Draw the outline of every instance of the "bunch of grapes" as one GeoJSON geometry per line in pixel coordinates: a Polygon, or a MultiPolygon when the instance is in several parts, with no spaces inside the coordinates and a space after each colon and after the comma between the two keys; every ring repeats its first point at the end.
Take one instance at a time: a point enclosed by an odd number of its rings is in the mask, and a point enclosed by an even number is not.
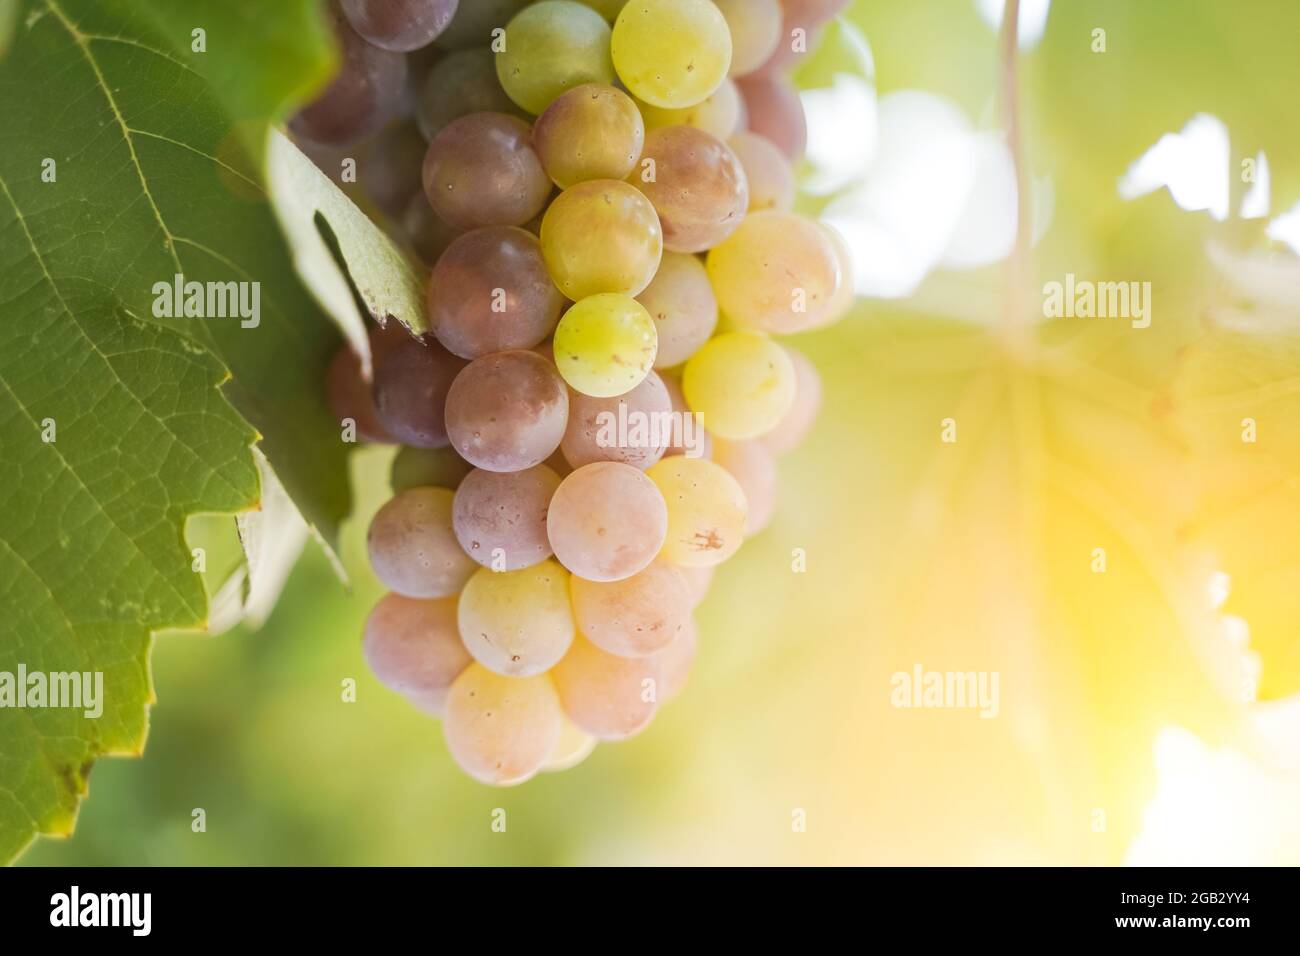
{"type": "Polygon", "coordinates": [[[845,313],[853,292],[843,242],[823,225],[793,212],[796,163],[806,138],[802,108],[785,71],[844,0],[340,0],[333,10],[343,57],[340,75],[290,126],[319,163],[360,145],[359,169],[371,206],[428,267],[428,334],[416,339],[396,324],[373,332],[374,384],[363,383],[355,356],[340,353],[329,376],[331,408],[366,440],[401,444],[391,474],[394,496],[375,516],[367,537],[372,568],[387,589],[365,626],[364,653],[378,679],[442,721],[450,754],[474,779],[504,786],[580,762],[596,743],[634,736],[683,687],[697,647],[692,617],[715,568],[769,521],[776,501],[775,456],[797,445],[817,413],[821,385],[809,360],[771,338],[827,325],[845,313]]]}

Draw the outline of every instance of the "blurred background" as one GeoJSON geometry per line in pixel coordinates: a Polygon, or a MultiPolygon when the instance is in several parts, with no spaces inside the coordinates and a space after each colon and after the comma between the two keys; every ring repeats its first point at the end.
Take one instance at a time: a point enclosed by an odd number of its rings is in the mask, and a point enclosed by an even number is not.
{"type": "Polygon", "coordinates": [[[1300,863],[1300,408],[1296,250],[1300,245],[1300,126],[1294,122],[1300,7],[1288,0],[1107,0],[1022,4],[1022,110],[1035,235],[1032,289],[1065,277],[1152,283],[1152,326],[1079,318],[1043,326],[1038,359],[1014,363],[997,346],[1017,197],[998,109],[1000,3],[979,0],[855,1],[799,76],[811,122],[805,205],[845,232],[856,257],[860,305],[843,323],[793,341],[822,371],[826,402],[810,438],[781,462],[781,499],[774,523],[720,570],[698,616],[700,649],[688,688],[636,739],[600,747],[580,767],[501,791],[475,784],[452,765],[437,725],[371,678],[359,654],[362,623],[381,590],[364,562],[364,528],[386,496],[391,449],[366,448],[353,457],[357,509],[342,538],[346,588],[318,546],[309,542],[265,626],[216,636],[162,635],[155,646],[152,727],[143,760],[100,760],[72,839],[37,841],[23,864],[1055,864],[1300,863]],[[998,673],[998,713],[893,707],[891,675],[916,669],[998,673]],[[1261,419],[1261,437],[1245,461],[1236,422],[1246,414],[1261,419]],[[206,832],[191,831],[193,809],[205,810],[206,832]],[[341,699],[346,678],[357,680],[356,702],[341,699]],[[492,830],[495,809],[506,809],[506,833],[492,830]],[[958,440],[940,440],[950,417],[958,440]]]}

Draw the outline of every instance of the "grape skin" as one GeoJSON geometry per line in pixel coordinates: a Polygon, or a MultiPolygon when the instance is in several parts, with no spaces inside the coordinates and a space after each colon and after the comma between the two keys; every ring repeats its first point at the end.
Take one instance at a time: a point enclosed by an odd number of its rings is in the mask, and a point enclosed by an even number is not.
{"type": "Polygon", "coordinates": [[[532,145],[530,128],[522,120],[504,113],[473,113],[449,123],[431,140],[423,169],[423,188],[434,210],[446,223],[464,230],[491,225],[522,226],[541,212],[551,192],[551,183],[532,145]]]}
{"type": "Polygon", "coordinates": [[[585,83],[613,84],[614,72],[610,51],[610,26],[600,14],[573,0],[544,0],[522,10],[506,26],[504,48],[496,54],[496,68],[501,85],[514,102],[531,114],[541,114],[561,93],[585,83]]]}
{"type": "Polygon", "coordinates": [[[714,575],[714,566],[695,566],[675,565],[687,584],[691,596],[692,608],[699,606],[707,595],[714,575]]]}
{"type": "Polygon", "coordinates": [[[569,422],[560,446],[564,457],[573,469],[597,461],[618,461],[643,470],[662,457],[667,444],[650,443],[652,422],[661,422],[654,428],[663,428],[669,421],[672,405],[668,392],[659,376],[651,371],[642,382],[629,392],[612,398],[597,398],[574,391],[570,396],[569,422]],[[622,445],[617,443],[621,406],[626,410],[621,415],[628,424],[627,439],[641,437],[632,430],[637,421],[644,422],[645,430],[645,443],[622,445]]]}
{"type": "Polygon", "coordinates": [[[435,341],[406,337],[377,359],[375,370],[375,380],[372,387],[377,416],[387,431],[403,444],[428,448],[444,447],[448,442],[443,407],[453,380],[465,366],[463,360],[450,355],[435,341]]]}
{"type": "Polygon", "coordinates": [[[453,493],[445,488],[421,487],[406,490],[396,495],[377,512],[370,525],[367,536],[367,548],[371,565],[378,579],[391,590],[406,597],[419,598],[449,597],[459,592],[477,566],[463,551],[456,539],[452,525],[453,493]]]}
{"type": "Polygon", "coordinates": [[[553,342],[556,366],[566,382],[575,390],[594,397],[610,397],[624,394],[637,386],[652,371],[657,351],[657,330],[649,314],[639,302],[625,295],[603,294],[586,297],[578,302],[565,313],[557,327],[553,342]]]}
{"type": "Polygon", "coordinates": [[[596,462],[577,469],[564,479],[552,498],[548,516],[548,535],[556,558],[572,573],[591,581],[615,581],[632,576],[650,564],[663,544],[668,525],[668,515],[661,492],[640,470],[618,462],[596,462]]]}
{"type": "Polygon", "coordinates": [[[822,401],[822,388],[820,376],[812,362],[804,355],[794,349],[785,347],[795,372],[795,398],[789,410],[775,428],[761,436],[760,440],[775,454],[781,455],[795,448],[805,437],[815,421],[822,401]]]}
{"type": "Polygon", "coordinates": [[[663,459],[648,470],[647,475],[659,488],[667,505],[668,527],[662,557],[673,564],[698,567],[716,565],[732,556],[743,541],[747,505],[743,491],[735,479],[720,466],[708,460],[675,456],[663,459]]]}
{"type": "Polygon", "coordinates": [[[748,183],[741,163],[728,146],[716,137],[690,126],[667,126],[647,133],[642,167],[632,178],[632,183],[648,197],[657,212],[662,231],[664,248],[674,252],[691,253],[703,252],[720,243],[740,225],[749,203],[748,183]],[[646,160],[653,160],[653,166],[646,168],[646,160]]]}
{"type": "Polygon", "coordinates": [[[701,414],[706,428],[717,437],[739,441],[758,437],[777,426],[794,402],[795,373],[787,353],[778,345],[762,335],[750,332],[731,332],[715,337],[686,363],[682,381],[683,393],[692,410],[701,414]]]}
{"type": "Polygon", "coordinates": [[[401,217],[401,227],[406,243],[421,262],[431,267],[450,244],[463,231],[446,223],[433,210],[422,190],[411,198],[401,217]]]}
{"type": "Polygon", "coordinates": [[[697,628],[693,620],[688,616],[684,629],[674,640],[654,655],[654,661],[660,671],[659,694],[661,703],[666,703],[679,695],[685,688],[697,651],[697,628]]]}
{"type": "Polygon", "coordinates": [[[560,477],[545,465],[538,465],[518,472],[500,473],[475,469],[468,474],[457,489],[453,509],[453,525],[456,537],[467,554],[478,563],[499,572],[522,569],[544,560],[552,554],[545,523],[550,500],[560,483],[560,477]]]}
{"type": "Polygon", "coordinates": [[[758,534],[770,523],[776,509],[778,492],[778,477],[775,456],[760,440],[734,442],[719,439],[715,441],[713,460],[728,471],[744,491],[747,507],[745,530],[746,538],[758,534]]]}
{"type": "Polygon", "coordinates": [[[407,121],[390,125],[367,144],[357,168],[358,178],[367,195],[376,206],[389,217],[400,217],[413,196],[421,196],[420,178],[427,145],[417,128],[407,121]]]}
{"type": "Polygon", "coordinates": [[[553,365],[532,351],[513,350],[491,354],[474,360],[457,377],[447,394],[446,411],[447,432],[454,448],[466,461],[484,470],[502,472],[519,471],[542,463],[558,448],[568,421],[568,392],[553,365]]]}
{"type": "Polygon", "coordinates": [[[492,30],[504,28],[517,13],[529,4],[532,0],[462,0],[451,23],[434,42],[435,47],[442,50],[454,51],[476,47],[487,47],[493,40],[492,30]]]}
{"type": "Polygon", "coordinates": [[[459,599],[458,624],[461,639],[471,655],[481,664],[496,673],[510,677],[529,677],[545,673],[563,657],[574,639],[575,627],[568,594],[570,574],[553,559],[520,570],[503,572],[481,567],[470,579],[459,599]]]}
{"type": "Polygon", "coordinates": [[[578,727],[600,740],[617,740],[629,737],[644,729],[655,716],[660,692],[661,666],[654,657],[636,659],[616,656],[601,650],[579,635],[566,655],[552,670],[551,675],[563,711],[578,727]]]}
{"type": "Polygon", "coordinates": [[[434,486],[455,490],[473,468],[451,448],[427,449],[404,446],[399,449],[392,463],[390,475],[391,490],[395,493],[415,487],[434,486]]]}
{"type": "Polygon", "coordinates": [[[719,312],[716,298],[703,263],[694,255],[666,252],[653,281],[637,298],[654,320],[657,336],[657,351],[654,364],[656,369],[667,369],[681,364],[697,351],[713,335],[718,323],[719,312]]]}
{"type": "Polygon", "coordinates": [[[579,182],[600,179],[620,180],[629,175],[642,153],[646,128],[636,104],[623,92],[611,86],[596,84],[582,84],[562,94],[539,117],[534,126],[535,146],[544,167],[552,179],[562,190],[579,182]]]}
{"type": "Polygon", "coordinates": [[[795,176],[790,162],[777,146],[761,134],[745,131],[732,137],[729,144],[745,171],[749,189],[749,213],[772,209],[786,212],[793,208],[796,191],[795,176]]]}
{"type": "Polygon", "coordinates": [[[771,59],[782,39],[783,12],[780,0],[714,0],[726,20],[732,40],[731,76],[742,76],[758,69],[771,59]]]}
{"type": "Polygon", "coordinates": [[[380,599],[368,617],[364,628],[363,653],[368,665],[378,680],[388,688],[401,694],[422,711],[434,715],[443,714],[449,687],[473,660],[460,639],[454,598],[426,600],[409,598],[391,592],[380,599]]]}
{"type": "Polygon", "coordinates": [[[576,726],[567,716],[562,716],[560,738],[542,770],[546,772],[560,772],[578,765],[595,750],[597,740],[576,726]]]}
{"type": "Polygon", "coordinates": [[[471,663],[456,680],[449,691],[443,727],[445,740],[452,756],[465,772],[480,782],[497,785],[513,785],[524,781],[540,770],[556,747],[560,736],[562,715],[556,690],[547,674],[524,678],[509,678],[496,674],[477,663],[471,663]]]}
{"type": "Polygon", "coordinates": [[[650,284],[660,263],[663,250],[663,236],[658,215],[650,201],[633,186],[617,180],[593,180],[581,182],[563,191],[547,210],[542,220],[540,236],[543,255],[556,286],[574,302],[602,292],[636,296],[650,284]]]}
{"type": "Polygon", "coordinates": [[[638,0],[623,7],[615,22],[611,40],[613,63],[622,82],[637,98],[655,106],[674,109],[693,106],[714,92],[727,75],[731,60],[731,35],[722,13],[708,0],[638,0]]]}
{"type": "Polygon", "coordinates": [[[615,582],[594,582],[575,577],[571,582],[573,613],[580,633],[603,651],[624,657],[646,657],[662,650],[688,628],[692,608],[690,587],[676,567],[657,560],[631,577],[615,582]]]}
{"type": "Polygon", "coordinates": [[[426,140],[431,140],[450,123],[466,115],[483,112],[523,115],[501,87],[497,77],[494,55],[486,47],[454,51],[434,64],[419,87],[415,107],[418,128],[426,140]]]}
{"type": "Polygon", "coordinates": [[[638,103],[647,131],[674,125],[684,125],[699,129],[725,141],[743,128],[747,120],[747,111],[738,87],[731,79],[727,77],[713,93],[699,103],[687,108],[674,110],[660,108],[647,103],[638,103]]]}
{"type": "Polygon", "coordinates": [[[458,0],[339,0],[341,9],[356,31],[369,42],[383,49],[399,52],[409,52],[428,45],[448,26],[457,10],[458,0]]]}
{"type": "Polygon", "coordinates": [[[785,76],[756,73],[739,79],[737,83],[746,105],[749,129],[771,140],[793,162],[799,159],[805,151],[807,140],[806,116],[793,84],[785,76]]]}

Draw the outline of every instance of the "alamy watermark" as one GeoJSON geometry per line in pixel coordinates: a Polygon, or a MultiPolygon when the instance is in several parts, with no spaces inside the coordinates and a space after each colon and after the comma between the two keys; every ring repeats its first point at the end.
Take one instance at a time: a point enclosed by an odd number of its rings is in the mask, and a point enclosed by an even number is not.
{"type": "Polygon", "coordinates": [[[154,299],[152,314],[159,318],[240,318],[241,328],[256,328],[260,323],[260,281],[210,281],[206,282],[186,281],[182,274],[177,273],[170,282],[160,281],[151,286],[154,299]]]}
{"type": "Polygon", "coordinates": [[[986,719],[996,717],[999,712],[1000,672],[955,671],[925,671],[920,663],[916,663],[911,672],[897,671],[891,677],[891,705],[898,708],[977,709],[980,717],[986,719]]]}
{"type": "Polygon", "coordinates": [[[0,671],[0,708],[65,709],[81,709],[86,718],[97,719],[103,714],[103,673],[99,671],[91,672],[56,672],[28,671],[25,664],[20,663],[16,672],[0,671]]]}
{"type": "Polygon", "coordinates": [[[601,411],[596,416],[597,430],[595,440],[599,448],[648,448],[681,447],[686,458],[700,458],[705,452],[705,435],[702,413],[693,413],[672,411],[656,412],[629,410],[626,404],[620,403],[616,411],[601,411]]]}
{"type": "Polygon", "coordinates": [[[1145,329],[1151,324],[1151,283],[1131,281],[1111,282],[1098,282],[1077,279],[1073,273],[1067,273],[1064,282],[1052,280],[1043,286],[1043,315],[1048,318],[1130,318],[1132,328],[1145,329]]]}

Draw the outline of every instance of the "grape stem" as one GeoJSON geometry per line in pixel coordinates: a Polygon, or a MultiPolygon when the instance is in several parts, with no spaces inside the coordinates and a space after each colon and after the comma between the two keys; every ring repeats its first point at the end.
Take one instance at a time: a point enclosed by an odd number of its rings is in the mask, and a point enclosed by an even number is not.
{"type": "Polygon", "coordinates": [[[1023,355],[1028,345],[1028,326],[1030,295],[1030,248],[1032,236],[1032,207],[1022,139],[1019,88],[1018,28],[1020,0],[1006,0],[1001,27],[1001,110],[1008,148],[1012,158],[1016,186],[1017,222],[1015,241],[1006,264],[1002,329],[1004,343],[1016,354],[1023,355]]]}

